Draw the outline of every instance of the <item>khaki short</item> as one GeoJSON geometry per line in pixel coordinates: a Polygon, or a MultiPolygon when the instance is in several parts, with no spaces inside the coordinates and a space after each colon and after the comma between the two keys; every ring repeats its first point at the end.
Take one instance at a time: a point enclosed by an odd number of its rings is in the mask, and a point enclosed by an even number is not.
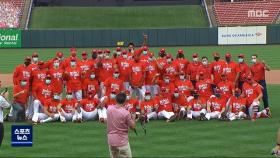
{"type": "Polygon", "coordinates": [[[109,146],[110,157],[113,158],[132,158],[131,150],[130,147],[129,142],[127,145],[119,147],[109,146]]]}

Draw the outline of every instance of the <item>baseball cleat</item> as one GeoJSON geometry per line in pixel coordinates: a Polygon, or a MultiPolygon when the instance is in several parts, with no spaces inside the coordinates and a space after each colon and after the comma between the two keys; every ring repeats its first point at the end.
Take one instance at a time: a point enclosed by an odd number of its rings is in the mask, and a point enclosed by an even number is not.
{"type": "Polygon", "coordinates": [[[271,118],[272,117],[271,113],[270,108],[266,108],[265,111],[266,109],[266,113],[268,116],[268,118],[271,118]]]}
{"type": "Polygon", "coordinates": [[[271,154],[277,157],[280,157],[280,146],[278,145],[277,145],[272,149],[271,154]]]}

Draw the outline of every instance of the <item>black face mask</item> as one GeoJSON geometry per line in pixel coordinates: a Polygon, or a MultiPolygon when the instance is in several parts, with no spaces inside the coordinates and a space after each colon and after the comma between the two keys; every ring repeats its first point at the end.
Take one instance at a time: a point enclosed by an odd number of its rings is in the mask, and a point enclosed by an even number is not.
{"type": "Polygon", "coordinates": [[[184,55],[182,54],[178,54],[179,59],[180,58],[184,58],[184,55]]]}
{"type": "Polygon", "coordinates": [[[132,49],[130,48],[128,50],[130,53],[132,49]]]}
{"type": "Polygon", "coordinates": [[[163,58],[165,55],[164,53],[159,53],[159,56],[163,58]]]}
{"type": "Polygon", "coordinates": [[[228,58],[227,56],[226,61],[226,62],[230,62],[231,58],[228,58]]]}
{"type": "Polygon", "coordinates": [[[30,62],[24,62],[25,66],[29,66],[30,64],[30,62]]]}
{"type": "Polygon", "coordinates": [[[221,58],[219,57],[214,57],[214,60],[217,61],[221,58]]]}
{"type": "Polygon", "coordinates": [[[92,59],[96,59],[97,57],[97,53],[93,53],[92,55],[92,59]]]}
{"type": "Polygon", "coordinates": [[[233,94],[236,96],[234,97],[239,97],[241,95],[238,93],[233,94]]]}
{"type": "Polygon", "coordinates": [[[219,98],[221,95],[222,94],[215,94],[215,96],[219,98]]]}
{"type": "Polygon", "coordinates": [[[199,95],[198,94],[194,94],[193,98],[194,97],[196,99],[198,99],[199,95]]]}

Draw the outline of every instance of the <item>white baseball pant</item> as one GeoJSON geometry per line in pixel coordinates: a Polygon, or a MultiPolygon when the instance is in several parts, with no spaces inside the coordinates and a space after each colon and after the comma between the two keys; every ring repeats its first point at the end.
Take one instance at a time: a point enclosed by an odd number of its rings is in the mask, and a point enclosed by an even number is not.
{"type": "Polygon", "coordinates": [[[34,113],[33,118],[32,116],[32,121],[35,122],[41,121],[40,122],[40,123],[44,123],[48,122],[55,121],[59,120],[60,115],[58,113],[54,114],[54,115],[53,117],[49,117],[47,114],[43,113],[34,113]]]}
{"type": "Polygon", "coordinates": [[[152,97],[153,96],[156,96],[158,94],[158,90],[157,85],[145,85],[145,91],[147,91],[151,92],[152,97]]]}
{"type": "Polygon", "coordinates": [[[220,119],[221,117],[221,112],[217,111],[212,111],[214,112],[206,113],[205,117],[209,120],[212,119],[220,119]]]}
{"type": "Polygon", "coordinates": [[[105,120],[107,120],[107,109],[104,107],[97,110],[97,112],[100,120],[101,117],[102,118],[105,120]]]}
{"type": "Polygon", "coordinates": [[[170,119],[170,117],[174,115],[174,112],[168,112],[165,110],[162,111],[158,113],[158,118],[161,119],[170,119]]]}
{"type": "Polygon", "coordinates": [[[202,113],[206,115],[206,110],[204,109],[199,110],[201,111],[192,111],[191,109],[190,113],[187,114],[187,118],[192,119],[193,118],[197,118],[201,116],[201,112],[202,113]]]}
{"type": "Polygon", "coordinates": [[[83,120],[95,120],[96,119],[98,115],[97,114],[97,109],[93,110],[95,111],[87,112],[81,108],[81,111],[83,120]]]}
{"type": "Polygon", "coordinates": [[[155,112],[151,112],[147,114],[147,118],[148,122],[150,120],[156,120],[157,118],[157,113],[155,112]]]}
{"type": "Polygon", "coordinates": [[[237,114],[231,112],[227,113],[227,116],[230,121],[231,121],[244,118],[246,117],[246,114],[243,112],[241,111],[237,114]]]}

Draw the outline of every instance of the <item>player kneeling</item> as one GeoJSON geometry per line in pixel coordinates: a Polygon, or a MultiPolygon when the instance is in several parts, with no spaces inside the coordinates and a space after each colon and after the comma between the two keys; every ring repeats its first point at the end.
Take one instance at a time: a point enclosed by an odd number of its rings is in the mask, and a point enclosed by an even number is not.
{"type": "Polygon", "coordinates": [[[228,111],[227,116],[231,122],[232,121],[238,119],[242,119],[246,118],[246,115],[244,111],[246,110],[246,98],[243,98],[239,95],[241,95],[241,93],[240,89],[236,88],[234,92],[234,96],[231,97],[227,103],[228,111]]]}
{"type": "Polygon", "coordinates": [[[61,106],[60,99],[60,95],[58,94],[54,94],[52,99],[46,100],[43,107],[42,112],[35,112],[32,118],[32,120],[34,124],[39,123],[43,123],[48,122],[55,121],[59,120],[60,114],[59,116],[58,108],[59,110],[61,106]]]}
{"type": "Polygon", "coordinates": [[[140,108],[139,105],[139,101],[131,97],[130,91],[128,90],[125,92],[127,96],[126,101],[124,106],[126,110],[128,110],[132,116],[132,118],[138,120],[140,114],[139,112],[140,108]]]}
{"type": "Polygon", "coordinates": [[[105,123],[107,120],[107,107],[113,105],[117,104],[116,103],[116,91],[114,90],[113,89],[108,97],[107,95],[101,98],[100,101],[100,106],[98,108],[97,113],[98,111],[99,121],[101,123],[105,123]]]}
{"type": "Polygon", "coordinates": [[[82,120],[81,114],[78,114],[77,110],[76,110],[78,103],[76,99],[73,99],[73,93],[70,91],[68,91],[66,95],[66,99],[62,100],[61,103],[61,108],[59,110],[61,123],[62,122],[70,121],[75,122],[81,122],[82,120]]]}
{"type": "Polygon", "coordinates": [[[215,92],[215,96],[211,96],[209,100],[207,102],[207,110],[206,117],[208,120],[213,119],[227,120],[226,115],[225,109],[226,103],[226,99],[221,97],[221,91],[218,89],[216,89],[215,92]]]}
{"type": "Polygon", "coordinates": [[[87,95],[87,98],[82,100],[81,100],[80,104],[77,109],[78,112],[82,114],[82,117],[83,121],[93,120],[97,119],[97,107],[99,103],[98,99],[94,98],[94,93],[90,91],[89,91],[87,95]]]}
{"type": "Polygon", "coordinates": [[[188,102],[187,113],[187,119],[192,119],[194,118],[200,120],[207,120],[206,115],[206,100],[202,99],[204,98],[199,97],[199,95],[197,91],[198,90],[194,90],[193,92],[193,96],[194,98],[188,102]]]}
{"type": "Polygon", "coordinates": [[[145,121],[143,122],[149,122],[149,120],[156,120],[157,118],[157,114],[156,112],[157,108],[157,104],[155,100],[151,98],[151,93],[148,91],[146,91],[145,94],[144,99],[140,104],[141,113],[140,120],[141,122],[145,121]]]}

